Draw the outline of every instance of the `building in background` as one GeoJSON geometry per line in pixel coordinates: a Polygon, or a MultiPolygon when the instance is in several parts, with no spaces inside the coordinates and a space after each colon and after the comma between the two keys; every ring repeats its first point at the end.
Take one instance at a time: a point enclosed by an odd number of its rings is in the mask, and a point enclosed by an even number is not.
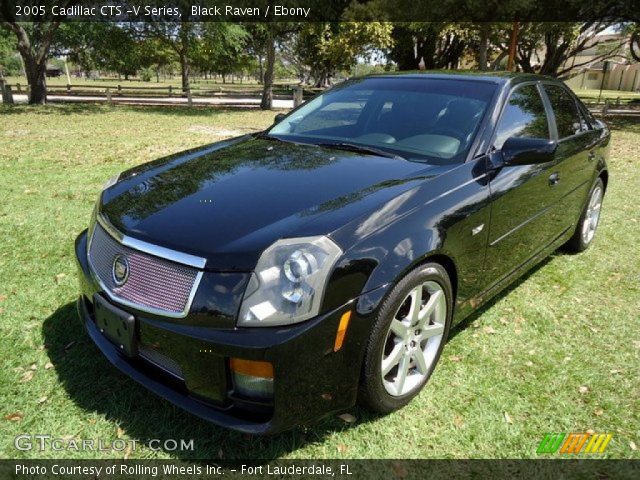
{"type": "Polygon", "coordinates": [[[621,34],[609,34],[607,35],[599,35],[594,37],[592,46],[574,56],[566,62],[565,66],[571,68],[566,82],[573,90],[590,89],[598,89],[640,92],[640,64],[634,60],[629,53],[629,36],[621,34]],[[603,55],[609,53],[607,60],[603,60],[603,55]]]}

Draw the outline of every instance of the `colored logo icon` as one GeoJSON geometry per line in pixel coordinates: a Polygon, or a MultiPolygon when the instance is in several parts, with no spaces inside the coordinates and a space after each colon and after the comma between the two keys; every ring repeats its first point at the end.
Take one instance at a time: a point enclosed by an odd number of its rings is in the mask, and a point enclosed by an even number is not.
{"type": "Polygon", "coordinates": [[[550,454],[554,453],[567,454],[577,454],[581,453],[590,454],[600,454],[604,452],[612,437],[610,433],[571,433],[567,434],[563,433],[549,433],[542,439],[535,453],[542,454],[550,454]]]}

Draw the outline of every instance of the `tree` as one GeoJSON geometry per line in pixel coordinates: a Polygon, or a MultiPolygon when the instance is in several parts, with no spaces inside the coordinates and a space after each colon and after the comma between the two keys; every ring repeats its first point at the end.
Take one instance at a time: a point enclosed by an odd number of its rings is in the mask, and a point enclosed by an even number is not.
{"type": "Polygon", "coordinates": [[[630,52],[632,56],[636,61],[640,62],[640,33],[634,33],[630,38],[630,52]]]}
{"type": "MultiPolygon", "coordinates": [[[[540,74],[561,77],[573,70],[586,66],[591,63],[608,59],[618,55],[625,41],[622,37],[619,41],[607,42],[598,41],[596,37],[611,25],[603,21],[591,21],[589,22],[551,22],[529,23],[522,24],[520,29],[517,47],[517,65],[523,72],[540,74]],[[568,61],[577,58],[578,54],[588,49],[594,49],[596,53],[592,56],[588,56],[586,60],[568,61]]],[[[500,45],[503,51],[508,49],[506,41],[500,45]]],[[[508,39],[508,33],[504,31],[501,38],[508,39]]]]}
{"type": "Polygon", "coordinates": [[[423,63],[425,69],[452,68],[457,68],[465,49],[468,45],[470,35],[469,25],[438,22],[414,22],[394,24],[392,35],[393,45],[388,55],[398,66],[398,70],[416,70],[423,63]]]}
{"type": "Polygon", "coordinates": [[[276,52],[279,44],[287,39],[292,34],[300,29],[301,24],[290,22],[269,22],[256,24],[251,33],[258,41],[253,42],[252,47],[255,51],[260,52],[259,55],[264,55],[264,66],[261,67],[262,73],[263,87],[260,108],[264,110],[268,110],[272,108],[273,102],[273,88],[276,59],[276,52]]]}
{"type": "Polygon", "coordinates": [[[142,66],[148,68],[152,68],[155,72],[157,82],[159,82],[161,68],[165,70],[177,61],[177,58],[174,51],[155,38],[144,38],[139,41],[138,47],[142,60],[142,66]]]}
{"type": "MultiPolygon", "coordinates": [[[[7,2],[2,2],[0,13],[1,25],[15,34],[17,41],[17,49],[22,58],[27,79],[30,88],[29,93],[29,104],[46,104],[46,67],[52,41],[60,23],[60,19],[53,20],[48,13],[41,22],[18,22],[15,17],[14,10],[7,2]]],[[[62,0],[56,3],[62,7],[70,6],[76,0],[62,0]]],[[[40,4],[45,6],[47,12],[51,12],[51,1],[44,1],[40,4]]]]}
{"type": "Polygon", "coordinates": [[[58,55],[65,55],[88,74],[95,69],[103,69],[115,72],[124,76],[126,80],[130,75],[134,75],[140,68],[150,65],[150,52],[142,49],[143,43],[137,39],[134,30],[124,25],[102,22],[70,22],[60,26],[51,50],[58,55]]]}
{"type": "Polygon", "coordinates": [[[0,79],[5,75],[17,74],[21,69],[21,64],[17,56],[15,37],[8,30],[0,29],[0,79]]]}
{"type": "Polygon", "coordinates": [[[46,67],[49,54],[49,48],[53,39],[54,34],[59,25],[59,21],[52,21],[52,22],[28,24],[13,22],[3,22],[3,25],[15,33],[17,40],[17,48],[23,60],[27,80],[30,88],[29,93],[29,104],[46,104],[46,67]]]}
{"type": "Polygon", "coordinates": [[[47,92],[46,87],[46,67],[50,52],[50,48],[61,21],[61,17],[52,18],[51,13],[54,4],[63,10],[79,2],[79,0],[42,0],[39,4],[47,13],[37,22],[18,22],[15,17],[15,9],[7,2],[0,3],[0,25],[15,34],[17,41],[17,49],[22,58],[26,76],[30,88],[28,100],[30,104],[45,104],[47,92]]]}
{"type": "Polygon", "coordinates": [[[297,58],[309,66],[310,74],[315,80],[315,86],[324,87],[331,83],[331,79],[339,70],[348,70],[357,63],[358,58],[370,56],[376,52],[384,50],[391,46],[391,24],[380,22],[339,22],[334,23],[308,23],[303,26],[297,36],[296,43],[297,58]]]}
{"type": "Polygon", "coordinates": [[[245,29],[240,25],[230,23],[212,22],[207,22],[202,27],[200,38],[194,53],[193,63],[204,72],[213,72],[223,75],[223,83],[227,75],[238,72],[247,64],[247,57],[243,49],[248,35],[245,29]]]}
{"type": "Polygon", "coordinates": [[[141,47],[142,43],[136,34],[135,30],[126,26],[117,24],[109,23],[103,31],[103,34],[96,41],[100,40],[95,51],[96,55],[96,63],[99,68],[115,72],[125,77],[125,81],[137,73],[139,69],[149,65],[149,59],[145,57],[141,47]]]}
{"type": "Polygon", "coordinates": [[[640,24],[633,24],[629,29],[629,52],[632,58],[638,62],[640,62],[640,24]]]}
{"type": "Polygon", "coordinates": [[[246,52],[256,60],[258,67],[258,73],[257,77],[258,83],[262,84],[264,81],[264,66],[266,54],[267,36],[267,30],[261,23],[248,23],[244,25],[244,27],[248,33],[248,37],[246,41],[246,52]]]}
{"type": "MultiPolygon", "coordinates": [[[[142,38],[153,38],[159,41],[160,43],[174,52],[180,64],[182,91],[186,93],[190,87],[190,83],[189,79],[191,67],[191,59],[196,54],[198,46],[197,42],[202,28],[202,23],[182,21],[159,21],[155,22],[139,24],[134,26],[142,38]]],[[[189,14],[187,2],[180,2],[180,6],[183,18],[188,18],[189,14]]]]}

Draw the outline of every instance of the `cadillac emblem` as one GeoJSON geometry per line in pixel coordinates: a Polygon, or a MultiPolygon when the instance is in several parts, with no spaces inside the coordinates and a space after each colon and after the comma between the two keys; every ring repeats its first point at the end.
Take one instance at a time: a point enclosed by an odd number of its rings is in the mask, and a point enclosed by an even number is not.
{"type": "Polygon", "coordinates": [[[130,269],[128,259],[123,255],[117,255],[114,259],[112,269],[112,274],[113,280],[116,286],[121,286],[125,284],[128,278],[130,269]]]}

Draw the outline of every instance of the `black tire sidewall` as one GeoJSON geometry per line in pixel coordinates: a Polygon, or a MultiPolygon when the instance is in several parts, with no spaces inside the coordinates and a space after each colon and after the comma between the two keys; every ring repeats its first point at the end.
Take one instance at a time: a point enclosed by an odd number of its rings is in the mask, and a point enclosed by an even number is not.
{"type": "Polygon", "coordinates": [[[420,392],[431,376],[437,364],[448,335],[452,319],[453,293],[449,277],[445,269],[437,263],[426,263],[409,272],[395,285],[382,302],[376,315],[366,348],[359,395],[359,402],[371,409],[381,413],[388,413],[404,406],[420,392]],[[419,388],[403,396],[391,396],[384,387],[381,376],[381,363],[382,353],[390,325],[393,318],[410,291],[418,285],[428,281],[435,281],[442,287],[446,297],[447,305],[447,316],[442,341],[428,373],[419,388]]]}

